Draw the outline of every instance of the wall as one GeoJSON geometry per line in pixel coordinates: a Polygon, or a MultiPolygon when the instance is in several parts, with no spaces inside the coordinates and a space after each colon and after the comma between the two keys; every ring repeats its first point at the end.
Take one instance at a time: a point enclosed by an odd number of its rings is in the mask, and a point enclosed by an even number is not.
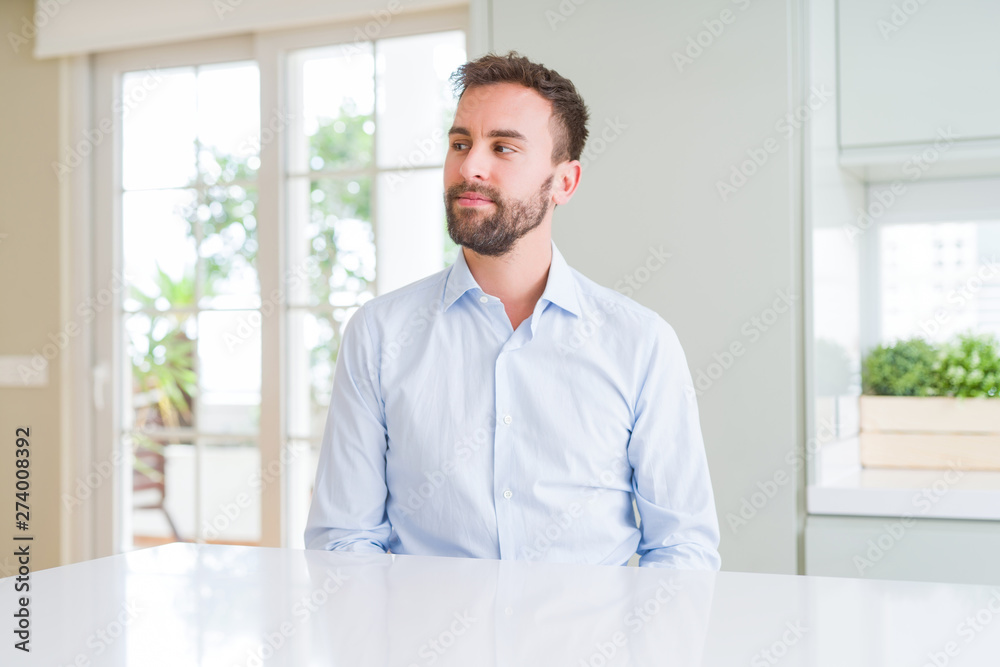
{"type": "Polygon", "coordinates": [[[802,342],[800,177],[796,167],[799,133],[782,120],[796,98],[794,69],[798,3],[715,0],[630,3],[508,0],[492,2],[492,47],[499,53],[513,48],[573,79],[591,109],[591,134],[582,182],[572,202],[555,213],[553,237],[570,264],[601,284],[622,289],[658,312],[676,329],[701,392],[699,406],[722,532],[723,569],[783,573],[797,572],[801,476],[786,460],[801,444],[802,342]],[[649,272],[645,265],[656,248],[672,254],[661,269],[649,272]],[[780,300],[786,293],[794,306],[789,310],[780,300]],[[748,177],[733,175],[744,163],[748,177]]]}
{"type": "MultiPolygon", "coordinates": [[[[36,61],[32,55],[33,44],[11,43],[10,34],[20,36],[34,13],[31,0],[0,2],[0,89],[5,91],[0,109],[0,315],[0,356],[25,356],[44,353],[43,349],[60,330],[60,292],[59,183],[51,165],[59,159],[59,64],[55,61],[36,61]]],[[[60,564],[59,497],[60,459],[60,357],[56,354],[49,363],[48,384],[38,387],[0,386],[0,495],[4,506],[0,577],[16,573],[13,554],[15,428],[30,426],[30,529],[24,533],[35,536],[30,546],[32,571],[60,564]]]]}

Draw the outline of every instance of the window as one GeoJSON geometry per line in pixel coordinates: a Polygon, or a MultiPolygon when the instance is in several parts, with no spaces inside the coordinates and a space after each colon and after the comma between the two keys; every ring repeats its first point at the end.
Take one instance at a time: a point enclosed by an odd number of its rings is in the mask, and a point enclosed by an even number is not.
{"type": "Polygon", "coordinates": [[[889,224],[878,228],[881,340],[886,343],[918,336],[940,344],[964,332],[991,333],[1000,339],[1000,220],[963,222],[928,222],[889,224]]]}
{"type": "Polygon", "coordinates": [[[459,9],[400,16],[365,41],[351,25],[310,28],[101,55],[96,59],[94,87],[96,117],[112,120],[119,140],[95,146],[94,283],[121,283],[115,308],[102,313],[95,324],[95,386],[108,377],[110,391],[95,392],[95,459],[115,464],[114,485],[96,490],[95,525],[98,555],[177,539],[300,547],[341,334],[348,319],[364,301],[445,268],[458,253],[446,233],[441,172],[455,103],[447,78],[465,59],[465,14],[459,9]]]}
{"type": "Polygon", "coordinates": [[[121,83],[121,99],[144,99],[122,117],[121,215],[125,282],[122,309],[127,374],[121,445],[135,454],[131,493],[124,496],[134,509],[125,515],[125,547],[146,546],[176,539],[258,543],[260,539],[259,497],[236,506],[240,511],[224,512],[239,481],[252,475],[261,463],[257,443],[260,411],[261,349],[259,333],[249,328],[241,335],[240,324],[259,314],[260,301],[256,267],[256,217],[259,120],[259,77],[256,63],[246,62],[125,73],[121,83]]]}

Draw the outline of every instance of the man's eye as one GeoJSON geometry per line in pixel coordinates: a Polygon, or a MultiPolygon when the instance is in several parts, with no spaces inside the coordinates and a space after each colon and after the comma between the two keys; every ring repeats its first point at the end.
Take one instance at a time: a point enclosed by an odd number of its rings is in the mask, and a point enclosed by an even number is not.
{"type": "Polygon", "coordinates": [[[495,148],[498,150],[506,150],[510,152],[514,152],[515,151],[511,148],[506,146],[499,145],[495,148]]]}
{"type": "Polygon", "coordinates": [[[453,142],[452,147],[456,150],[462,150],[462,148],[468,145],[462,142],[453,142]]]}

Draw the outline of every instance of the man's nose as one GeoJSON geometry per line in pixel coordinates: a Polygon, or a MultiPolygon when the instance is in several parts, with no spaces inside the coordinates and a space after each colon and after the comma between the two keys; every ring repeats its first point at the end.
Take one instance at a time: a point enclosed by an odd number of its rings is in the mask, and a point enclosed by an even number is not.
{"type": "Polygon", "coordinates": [[[489,148],[488,144],[478,144],[469,148],[464,158],[460,167],[460,173],[466,181],[480,180],[481,181],[488,180],[489,176],[489,148]]]}

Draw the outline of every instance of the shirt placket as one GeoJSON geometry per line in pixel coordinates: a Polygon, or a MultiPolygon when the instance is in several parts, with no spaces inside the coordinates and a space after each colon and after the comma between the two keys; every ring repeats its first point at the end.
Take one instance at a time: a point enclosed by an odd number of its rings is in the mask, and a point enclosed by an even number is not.
{"type": "Polygon", "coordinates": [[[529,327],[521,327],[515,332],[511,332],[511,326],[501,303],[497,302],[495,315],[502,319],[510,338],[501,346],[494,367],[495,389],[494,470],[494,494],[500,555],[500,559],[515,559],[519,542],[516,526],[520,524],[518,517],[521,490],[515,477],[516,465],[516,434],[521,416],[518,412],[516,398],[511,382],[511,364],[516,363],[516,351],[524,344],[529,327]]]}

